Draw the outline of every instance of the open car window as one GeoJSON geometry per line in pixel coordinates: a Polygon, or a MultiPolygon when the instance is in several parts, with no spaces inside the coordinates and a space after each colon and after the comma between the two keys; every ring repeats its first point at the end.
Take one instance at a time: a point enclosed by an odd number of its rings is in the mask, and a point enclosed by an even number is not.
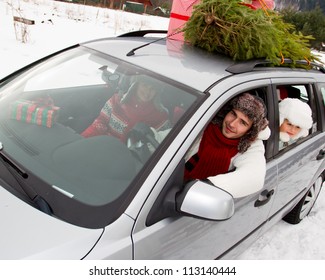
{"type": "Polygon", "coordinates": [[[316,101],[314,93],[314,87],[309,84],[294,84],[290,85],[286,84],[287,85],[278,85],[276,86],[279,104],[278,115],[279,122],[278,143],[279,152],[280,151],[291,148],[307,139],[310,136],[318,131],[316,101]]]}

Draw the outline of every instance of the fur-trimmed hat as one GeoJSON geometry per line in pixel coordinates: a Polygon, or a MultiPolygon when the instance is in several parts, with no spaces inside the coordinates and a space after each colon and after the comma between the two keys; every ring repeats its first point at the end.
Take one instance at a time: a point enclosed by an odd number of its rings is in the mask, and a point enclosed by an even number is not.
{"type": "Polygon", "coordinates": [[[269,122],[266,117],[267,115],[267,110],[265,105],[262,99],[256,96],[252,95],[248,93],[243,93],[232,100],[228,103],[216,117],[215,121],[221,125],[226,114],[233,109],[239,110],[247,116],[253,123],[250,129],[245,135],[241,137],[238,147],[238,151],[242,153],[246,151],[250,146],[258,137],[259,133],[267,128],[269,122]]]}
{"type": "MultiPolygon", "coordinates": [[[[312,113],[311,109],[308,104],[298,99],[294,98],[286,98],[279,103],[280,125],[287,119],[290,123],[301,128],[301,131],[291,139],[296,140],[301,137],[305,137],[309,134],[309,130],[312,126],[313,122],[312,117],[312,113]]],[[[280,139],[284,142],[288,142],[290,139],[289,135],[286,133],[280,133],[280,139]]]]}

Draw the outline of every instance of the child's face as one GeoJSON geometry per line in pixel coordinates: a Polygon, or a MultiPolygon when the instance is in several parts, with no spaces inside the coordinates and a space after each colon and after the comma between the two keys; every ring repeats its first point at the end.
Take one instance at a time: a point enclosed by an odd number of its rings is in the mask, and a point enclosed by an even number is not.
{"type": "Polygon", "coordinates": [[[280,128],[280,132],[284,132],[288,134],[290,137],[291,138],[298,134],[301,130],[302,129],[298,126],[296,126],[289,122],[289,120],[285,119],[284,118],[284,122],[281,124],[280,128]]]}
{"type": "Polygon", "coordinates": [[[145,84],[146,83],[140,82],[138,86],[137,93],[138,98],[143,102],[147,102],[153,99],[156,94],[156,92],[153,86],[145,84]]]}

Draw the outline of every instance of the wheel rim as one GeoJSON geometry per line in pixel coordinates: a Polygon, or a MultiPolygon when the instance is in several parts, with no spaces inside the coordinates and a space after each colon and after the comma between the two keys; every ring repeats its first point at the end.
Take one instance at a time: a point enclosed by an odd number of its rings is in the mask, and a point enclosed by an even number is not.
{"type": "Polygon", "coordinates": [[[300,212],[300,219],[302,219],[308,215],[312,208],[316,200],[321,189],[322,184],[323,182],[322,177],[319,177],[312,186],[308,192],[305,198],[305,200],[300,212]]]}

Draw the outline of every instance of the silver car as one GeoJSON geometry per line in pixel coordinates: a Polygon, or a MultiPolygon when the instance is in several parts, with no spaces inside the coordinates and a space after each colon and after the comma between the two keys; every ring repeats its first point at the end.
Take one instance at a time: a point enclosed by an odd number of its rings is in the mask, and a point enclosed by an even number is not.
{"type": "Polygon", "coordinates": [[[263,60],[236,62],[224,56],[209,53],[178,41],[150,36],[150,32],[139,31],[114,38],[97,40],[70,47],[34,63],[0,80],[0,259],[233,259],[279,220],[283,219],[290,223],[298,223],[311,211],[324,180],[325,160],[325,77],[323,68],[313,63],[313,70],[290,67],[290,61],[286,61],[288,67],[273,67],[263,60]],[[265,143],[267,170],[264,187],[258,192],[238,199],[217,186],[200,181],[183,184],[185,157],[197,138],[220,108],[233,97],[244,92],[249,92],[262,98],[268,108],[271,136],[265,143]],[[126,95],[134,82],[140,77],[150,77],[159,88],[160,101],[168,116],[169,128],[162,133],[159,140],[140,129],[131,129],[123,141],[114,136],[102,135],[85,138],[81,134],[100,114],[107,101],[115,94],[126,95]],[[279,90],[283,86],[296,88],[300,92],[295,97],[307,102],[313,111],[313,124],[308,136],[283,149],[279,150],[279,90]]]}

